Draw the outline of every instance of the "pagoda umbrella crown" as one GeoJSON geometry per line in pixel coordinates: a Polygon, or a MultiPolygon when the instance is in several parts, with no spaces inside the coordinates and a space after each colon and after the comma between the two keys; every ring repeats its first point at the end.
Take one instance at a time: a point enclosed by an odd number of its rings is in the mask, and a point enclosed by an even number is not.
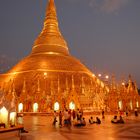
{"type": "Polygon", "coordinates": [[[69,55],[69,53],[66,41],[64,39],[59,29],[57,17],[56,9],[55,5],[54,0],[49,0],[48,6],[47,7],[46,14],[44,22],[44,26],[41,33],[40,34],[36,40],[35,40],[32,51],[33,54],[38,53],[50,53],[50,52],[63,54],[64,55],[69,55]]]}

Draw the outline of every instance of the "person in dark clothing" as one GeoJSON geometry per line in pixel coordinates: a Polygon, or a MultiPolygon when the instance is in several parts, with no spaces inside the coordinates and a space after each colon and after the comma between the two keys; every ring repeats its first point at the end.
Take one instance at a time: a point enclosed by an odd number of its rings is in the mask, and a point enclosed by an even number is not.
{"type": "Polygon", "coordinates": [[[118,118],[117,120],[117,116],[113,116],[115,117],[111,120],[111,123],[117,124],[121,123],[122,125],[124,122],[124,121],[121,115],[119,120],[118,118]]]}
{"type": "Polygon", "coordinates": [[[86,122],[84,116],[81,121],[81,126],[86,126],[86,122]]]}
{"type": "Polygon", "coordinates": [[[104,111],[103,109],[102,111],[102,119],[104,119],[105,118],[104,111]]]}
{"type": "Polygon", "coordinates": [[[101,124],[101,120],[97,117],[96,118],[96,122],[97,124],[101,124]]]}
{"type": "Polygon", "coordinates": [[[54,112],[54,116],[53,125],[55,125],[57,121],[56,116],[57,118],[57,114],[55,110],[54,112]]]}
{"type": "Polygon", "coordinates": [[[135,111],[135,115],[137,118],[138,114],[138,111],[136,107],[134,111],[135,111]]]}
{"type": "Polygon", "coordinates": [[[113,119],[112,118],[111,123],[117,123],[118,122],[116,114],[113,119]]]}
{"type": "Polygon", "coordinates": [[[120,123],[122,123],[123,125],[124,121],[122,117],[121,115],[120,118],[117,122],[120,123]]]}
{"type": "Polygon", "coordinates": [[[59,126],[62,127],[62,119],[63,115],[61,111],[59,113],[59,126]]]}
{"type": "Polygon", "coordinates": [[[92,115],[89,120],[90,125],[91,124],[95,123],[95,120],[94,122],[92,115]]]}

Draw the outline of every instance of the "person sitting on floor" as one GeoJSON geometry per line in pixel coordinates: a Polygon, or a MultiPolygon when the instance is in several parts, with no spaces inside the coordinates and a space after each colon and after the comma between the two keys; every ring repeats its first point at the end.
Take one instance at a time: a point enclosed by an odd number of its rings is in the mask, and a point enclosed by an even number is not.
{"type": "Polygon", "coordinates": [[[75,126],[82,127],[80,126],[85,126],[86,124],[85,118],[84,117],[81,119],[76,120],[78,121],[75,120],[73,124],[75,126]]]}
{"type": "Polygon", "coordinates": [[[74,120],[73,125],[76,126],[81,126],[81,121],[78,117],[78,120],[74,120]]]}
{"type": "Polygon", "coordinates": [[[120,118],[117,122],[120,123],[124,123],[124,121],[121,115],[120,118]]]}
{"type": "Polygon", "coordinates": [[[86,122],[84,116],[81,121],[81,126],[86,126],[86,122]]]}
{"type": "Polygon", "coordinates": [[[94,122],[92,115],[89,120],[90,125],[91,124],[95,123],[95,120],[94,122]]]}
{"type": "Polygon", "coordinates": [[[97,117],[96,118],[96,122],[94,123],[101,124],[101,120],[97,117]]]}
{"type": "Polygon", "coordinates": [[[113,119],[112,118],[111,123],[118,123],[117,116],[115,115],[113,119]]]}

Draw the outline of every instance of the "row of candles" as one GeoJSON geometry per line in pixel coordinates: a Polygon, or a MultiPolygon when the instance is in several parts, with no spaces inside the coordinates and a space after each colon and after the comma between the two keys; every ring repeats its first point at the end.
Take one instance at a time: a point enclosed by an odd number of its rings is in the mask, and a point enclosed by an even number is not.
{"type": "Polygon", "coordinates": [[[1,107],[3,108],[0,108],[0,122],[1,124],[5,124],[5,126],[6,128],[10,126],[15,126],[16,124],[16,112],[8,112],[8,111],[5,107],[1,107]]]}

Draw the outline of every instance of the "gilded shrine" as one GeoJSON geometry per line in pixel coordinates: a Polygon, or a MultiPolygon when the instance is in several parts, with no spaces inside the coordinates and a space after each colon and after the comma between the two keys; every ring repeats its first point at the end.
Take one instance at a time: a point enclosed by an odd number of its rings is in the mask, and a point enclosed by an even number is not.
{"type": "MultiPolygon", "coordinates": [[[[133,111],[135,108],[139,108],[140,101],[140,97],[138,94],[136,83],[132,81],[131,77],[129,77],[129,81],[125,83],[123,82],[117,84],[113,78],[111,83],[107,84],[103,82],[97,77],[84,65],[77,59],[70,54],[68,46],[60,31],[58,24],[56,9],[54,2],[54,0],[49,0],[46,12],[43,29],[35,41],[33,45],[31,53],[17,64],[10,70],[6,73],[0,75],[0,90],[2,94],[3,99],[7,99],[12,100],[12,97],[14,97],[14,102],[17,112],[50,112],[54,110],[73,109],[81,108],[85,111],[89,112],[100,111],[103,109],[107,111],[113,112],[119,109],[124,110],[128,109],[133,111]]],[[[0,100],[0,105],[2,108],[2,97],[0,100]]]]}
{"type": "Polygon", "coordinates": [[[75,109],[77,108],[81,108],[88,111],[95,110],[100,110],[104,108],[104,98],[107,92],[108,92],[108,88],[87,68],[80,61],[74,57],[70,55],[68,46],[60,31],[58,24],[56,9],[54,2],[54,0],[49,0],[47,8],[44,22],[44,26],[41,32],[35,41],[31,52],[28,56],[23,59],[10,70],[6,73],[0,75],[0,88],[8,95],[14,93],[16,100],[16,107],[19,112],[49,112],[53,110],[57,110],[67,108],[75,109]]]}

